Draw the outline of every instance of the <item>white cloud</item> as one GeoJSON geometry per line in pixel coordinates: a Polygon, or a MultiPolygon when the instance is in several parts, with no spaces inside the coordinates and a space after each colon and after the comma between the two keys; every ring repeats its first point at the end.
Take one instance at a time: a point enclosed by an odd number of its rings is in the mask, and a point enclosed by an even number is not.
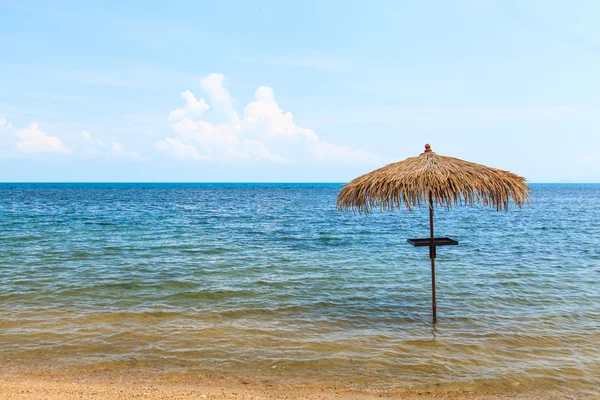
{"type": "Polygon", "coordinates": [[[103,140],[95,139],[87,130],[81,130],[80,136],[87,142],[93,146],[92,150],[87,150],[82,153],[85,156],[117,157],[129,157],[135,159],[142,159],[138,152],[131,152],[126,150],[123,145],[113,140],[108,147],[106,145],[103,140]]]}
{"type": "Polygon", "coordinates": [[[177,120],[182,118],[186,116],[191,116],[191,117],[200,115],[209,109],[208,104],[202,98],[198,101],[192,93],[188,90],[187,90],[180,95],[185,100],[186,104],[185,108],[180,108],[175,110],[171,112],[169,116],[169,120],[177,120]]]}
{"type": "Polygon", "coordinates": [[[249,139],[245,139],[243,142],[249,156],[259,160],[264,160],[279,163],[290,163],[290,160],[278,154],[272,154],[265,145],[264,143],[258,140],[249,139]]]}
{"type": "Polygon", "coordinates": [[[112,152],[117,155],[120,154],[122,154],[124,152],[123,148],[120,144],[116,142],[112,142],[111,147],[112,152]]]}
{"type": "Polygon", "coordinates": [[[7,124],[7,121],[5,117],[1,117],[3,118],[0,118],[0,128],[4,128],[7,124]]]}
{"type": "Polygon", "coordinates": [[[156,142],[154,147],[163,152],[172,154],[178,158],[220,160],[266,161],[280,163],[315,160],[323,162],[337,162],[359,164],[377,164],[381,161],[376,155],[362,150],[354,150],[342,145],[332,144],[322,139],[312,130],[296,125],[292,113],[283,111],[276,101],[273,89],[266,86],[259,86],[254,95],[254,101],[245,105],[241,119],[233,108],[233,101],[229,93],[223,86],[224,78],[223,74],[212,74],[200,80],[213,108],[219,110],[221,117],[225,117],[226,122],[218,124],[204,119],[204,113],[209,107],[203,99],[197,100],[191,92],[186,91],[182,96],[186,102],[186,107],[172,112],[168,118],[174,122],[173,128],[178,137],[156,142]],[[189,104],[197,104],[196,111],[189,104]]]}
{"type": "Polygon", "coordinates": [[[140,155],[136,152],[132,152],[126,151],[124,147],[119,143],[113,141],[111,144],[111,154],[114,156],[126,157],[130,157],[136,159],[141,159],[140,155]]]}
{"type": "Polygon", "coordinates": [[[16,131],[16,135],[21,140],[15,144],[15,150],[26,153],[44,153],[48,152],[61,153],[65,153],[70,152],[57,137],[48,136],[45,132],[41,131],[37,123],[32,123],[26,128],[16,131]]]}
{"type": "Polygon", "coordinates": [[[81,130],[80,136],[89,143],[93,145],[104,146],[104,145],[103,141],[94,139],[90,133],[84,130],[82,132],[81,130]]]}
{"type": "Polygon", "coordinates": [[[224,87],[224,75],[219,73],[210,73],[207,77],[201,78],[201,87],[208,96],[214,107],[224,116],[229,117],[234,114],[233,107],[233,101],[229,92],[224,87]]]}
{"type": "Polygon", "coordinates": [[[154,145],[157,149],[163,152],[173,154],[176,158],[181,159],[200,159],[204,158],[198,153],[197,148],[192,145],[182,143],[180,140],[167,137],[165,140],[156,142],[154,145]]]}

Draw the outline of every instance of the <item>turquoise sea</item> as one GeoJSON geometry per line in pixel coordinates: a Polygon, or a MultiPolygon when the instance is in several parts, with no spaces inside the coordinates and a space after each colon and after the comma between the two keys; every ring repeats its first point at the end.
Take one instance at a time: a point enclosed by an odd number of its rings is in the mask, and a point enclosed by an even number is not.
{"type": "Polygon", "coordinates": [[[457,239],[461,245],[439,248],[437,262],[438,324],[431,325],[430,270],[427,248],[412,248],[405,239],[428,236],[427,209],[366,215],[338,212],[334,204],[342,184],[22,184],[0,183],[0,365],[4,368],[92,369],[103,368],[182,372],[211,372],[297,383],[333,382],[344,387],[379,390],[416,388],[514,392],[542,389],[566,395],[592,395],[600,389],[600,184],[532,184],[532,205],[505,213],[481,207],[459,207],[436,210],[436,234],[457,239]]]}

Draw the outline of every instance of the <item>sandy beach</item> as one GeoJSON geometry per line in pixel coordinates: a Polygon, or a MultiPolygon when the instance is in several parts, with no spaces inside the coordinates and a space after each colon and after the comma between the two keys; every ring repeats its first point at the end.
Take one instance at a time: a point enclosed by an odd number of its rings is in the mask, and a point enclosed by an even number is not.
{"type": "Polygon", "coordinates": [[[588,395],[583,396],[559,394],[555,392],[531,391],[523,393],[496,393],[472,392],[464,389],[448,390],[433,389],[389,391],[370,390],[354,390],[332,384],[286,384],[272,380],[250,379],[221,375],[157,374],[135,371],[126,374],[108,370],[97,372],[83,371],[79,373],[72,371],[20,369],[5,369],[0,376],[0,400],[15,399],[80,399],[84,398],[111,399],[251,399],[341,399],[401,399],[414,400],[429,399],[470,400],[489,399],[540,399],[593,398],[588,395]]]}
{"type": "Polygon", "coordinates": [[[210,383],[186,383],[174,384],[122,381],[90,382],[83,380],[73,380],[69,381],[58,379],[23,377],[1,377],[0,382],[0,399],[75,399],[88,398],[111,399],[246,399],[379,399],[405,399],[409,400],[424,399],[556,399],[565,397],[558,396],[535,394],[506,395],[494,394],[479,394],[464,392],[458,392],[436,393],[426,392],[385,393],[379,394],[349,391],[339,391],[328,389],[279,388],[257,387],[246,387],[234,384],[210,383]]]}

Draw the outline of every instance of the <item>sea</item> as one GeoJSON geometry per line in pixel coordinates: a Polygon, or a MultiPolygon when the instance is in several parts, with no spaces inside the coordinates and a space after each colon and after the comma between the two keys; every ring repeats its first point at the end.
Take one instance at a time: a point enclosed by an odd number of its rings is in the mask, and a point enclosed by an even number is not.
{"type": "Polygon", "coordinates": [[[372,391],[403,390],[498,392],[547,391],[571,396],[594,396],[600,392],[600,184],[531,184],[531,203],[521,208],[511,205],[508,213],[476,205],[434,210],[436,235],[457,240],[459,245],[438,248],[436,261],[437,323],[432,323],[430,261],[427,248],[411,246],[406,240],[430,235],[427,207],[364,215],[335,209],[342,183],[1,183],[0,188],[0,369],[23,368],[82,371],[86,370],[145,371],[169,373],[209,373],[293,384],[334,384],[339,387],[372,391]]]}

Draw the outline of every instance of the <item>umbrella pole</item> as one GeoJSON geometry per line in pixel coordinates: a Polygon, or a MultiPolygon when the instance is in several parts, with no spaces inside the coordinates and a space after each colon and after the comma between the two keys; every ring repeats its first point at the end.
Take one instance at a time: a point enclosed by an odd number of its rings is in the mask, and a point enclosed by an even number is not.
{"type": "Polygon", "coordinates": [[[430,247],[431,270],[432,284],[432,307],[433,321],[434,325],[437,321],[436,302],[436,296],[435,273],[435,263],[436,249],[434,244],[433,246],[434,236],[434,215],[432,195],[429,191],[429,206],[430,228],[430,237],[432,245],[430,247]]]}

